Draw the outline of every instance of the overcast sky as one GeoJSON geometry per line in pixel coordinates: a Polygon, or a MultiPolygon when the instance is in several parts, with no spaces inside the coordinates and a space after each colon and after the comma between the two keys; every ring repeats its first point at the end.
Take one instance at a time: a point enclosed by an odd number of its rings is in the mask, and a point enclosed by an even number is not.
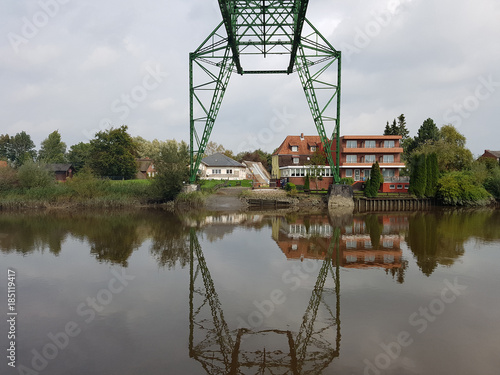
{"type": "MultiPolygon", "coordinates": [[[[119,0],[4,0],[0,6],[0,101],[0,133],[12,135],[23,130],[30,134],[37,146],[51,131],[58,130],[68,146],[91,139],[96,131],[127,124],[131,134],[147,138],[189,140],[188,54],[197,48],[221,20],[217,0],[119,0]],[[145,92],[145,96],[126,102],[122,96],[145,92]]],[[[309,4],[307,17],[332,44],[343,52],[341,134],[381,134],[387,122],[404,112],[412,137],[425,119],[433,118],[438,126],[452,122],[467,139],[467,145],[476,156],[486,149],[500,150],[500,2],[496,0],[311,0],[309,4]]],[[[280,145],[286,134],[317,134],[297,74],[280,76],[241,76],[233,74],[211,139],[236,153],[256,146],[270,152],[280,145]]]]}

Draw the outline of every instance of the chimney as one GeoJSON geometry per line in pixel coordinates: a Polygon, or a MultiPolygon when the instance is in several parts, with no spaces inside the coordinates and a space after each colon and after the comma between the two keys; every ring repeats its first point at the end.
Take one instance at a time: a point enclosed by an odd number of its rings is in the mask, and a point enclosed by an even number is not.
{"type": "Polygon", "coordinates": [[[301,133],[300,138],[302,140],[304,140],[304,133],[301,133]]]}

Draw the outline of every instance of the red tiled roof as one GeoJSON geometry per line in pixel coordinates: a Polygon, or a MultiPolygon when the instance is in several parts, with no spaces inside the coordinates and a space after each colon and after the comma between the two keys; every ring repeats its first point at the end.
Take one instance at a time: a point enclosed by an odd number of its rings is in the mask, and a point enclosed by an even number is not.
{"type": "Polygon", "coordinates": [[[321,146],[321,141],[319,135],[311,136],[306,135],[301,138],[300,136],[296,136],[288,135],[278,149],[274,153],[273,155],[306,155],[315,153],[310,149],[310,146],[321,146]],[[291,146],[298,146],[298,151],[291,152],[291,146]]]}

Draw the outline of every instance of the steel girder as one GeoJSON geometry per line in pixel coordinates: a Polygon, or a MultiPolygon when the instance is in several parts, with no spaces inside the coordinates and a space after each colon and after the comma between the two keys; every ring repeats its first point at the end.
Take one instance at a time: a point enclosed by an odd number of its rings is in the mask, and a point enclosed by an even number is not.
{"type": "Polygon", "coordinates": [[[323,37],[305,17],[309,0],[218,0],[223,20],[190,57],[190,183],[195,182],[201,160],[206,148],[232,72],[240,74],[288,74],[298,72],[314,122],[322,143],[336,183],[340,181],[339,172],[340,87],[341,54],[323,37]],[[277,68],[269,69],[243,69],[243,61],[257,55],[266,56],[289,55],[286,69],[277,68]],[[333,132],[329,138],[326,132],[325,125],[333,123],[333,132]],[[333,76],[326,71],[332,66],[337,66],[337,74],[333,76]],[[336,159],[332,155],[332,146],[335,141],[336,159]]]}

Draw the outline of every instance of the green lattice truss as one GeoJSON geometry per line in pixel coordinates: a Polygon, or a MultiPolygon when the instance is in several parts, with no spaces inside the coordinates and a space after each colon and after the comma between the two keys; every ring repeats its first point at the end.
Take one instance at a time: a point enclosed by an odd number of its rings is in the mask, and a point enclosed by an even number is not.
{"type": "Polygon", "coordinates": [[[339,183],[340,88],[341,80],[341,52],[336,50],[305,17],[308,1],[294,0],[273,1],[269,0],[252,1],[218,0],[223,20],[190,57],[190,183],[195,182],[199,166],[207,145],[232,73],[245,74],[285,74],[298,73],[316,127],[327,156],[335,183],[339,183]],[[281,64],[275,68],[258,69],[262,64],[256,57],[266,57],[281,64]],[[256,70],[244,70],[243,62],[258,66],[256,70]],[[325,130],[328,126],[334,128],[329,138],[325,130]],[[338,70],[332,73],[332,66],[338,70]]]}

